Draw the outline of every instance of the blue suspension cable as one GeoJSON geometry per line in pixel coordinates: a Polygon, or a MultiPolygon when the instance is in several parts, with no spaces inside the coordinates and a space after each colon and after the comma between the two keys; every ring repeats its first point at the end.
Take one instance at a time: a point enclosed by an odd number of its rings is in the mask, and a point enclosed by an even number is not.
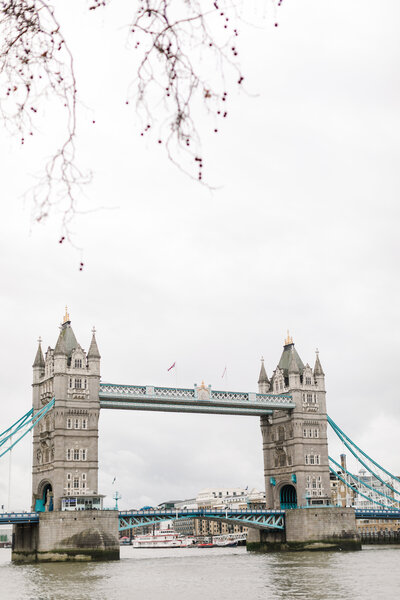
{"type": "Polygon", "coordinates": [[[364,456],[373,463],[376,467],[380,469],[393,479],[400,483],[400,479],[398,478],[388,471],[383,467],[376,462],[370,457],[351,440],[338,426],[328,415],[327,417],[328,421],[331,425],[333,427],[338,431],[364,456]]]}
{"type": "MultiPolygon", "coordinates": [[[[366,487],[370,489],[375,493],[386,498],[392,502],[399,503],[396,499],[385,494],[384,493],[377,490],[367,483],[362,481],[362,480],[355,475],[343,468],[342,466],[329,456],[329,460],[340,469],[343,471],[353,479],[355,480],[366,487]]],[[[352,487],[349,485],[348,483],[348,487],[352,487]]]]}
{"type": "Polygon", "coordinates": [[[4,442],[3,440],[2,442],[3,435],[4,436],[11,430],[22,422],[22,425],[32,414],[34,409],[30,409],[28,412],[19,419],[12,425],[10,427],[0,434],[0,447],[4,442]]]}
{"type": "MultiPolygon", "coordinates": [[[[357,455],[353,449],[346,440],[348,439],[350,443],[354,445],[360,452],[369,459],[368,455],[363,452],[353,443],[351,439],[346,436],[327,415],[328,424],[329,423],[336,434],[349,450],[358,461],[377,479],[385,486],[387,487],[396,494],[400,496],[400,492],[394,488],[387,482],[386,482],[378,475],[357,455]]],[[[383,470],[387,474],[400,483],[400,480],[395,477],[371,459],[370,459],[373,463],[383,470]]]]}
{"type": "MultiPolygon", "coordinates": [[[[387,505],[372,499],[370,497],[363,493],[358,491],[357,493],[373,503],[382,506],[387,510],[387,505]]],[[[329,466],[329,470],[348,487],[354,491],[354,489],[336,472],[333,468],[329,466]]]]}
{"type": "MultiPolygon", "coordinates": [[[[42,419],[53,407],[55,402],[55,398],[54,398],[31,418],[25,425],[30,425],[26,432],[25,432],[13,443],[5,450],[0,454],[0,458],[8,452],[32,430],[34,426],[38,424],[42,419]]],[[[15,435],[16,431],[14,434],[15,435]]],[[[12,436],[7,436],[10,437],[12,436]]]]}
{"type": "MultiPolygon", "coordinates": [[[[33,420],[37,421],[38,417],[40,417],[43,412],[47,412],[48,405],[43,406],[36,414],[31,417],[31,419],[27,420],[28,417],[33,414],[33,408],[20,419],[20,423],[16,429],[12,431],[0,442],[0,448],[7,441],[14,436],[15,436],[18,431],[33,421],[33,420]]],[[[18,422],[11,427],[13,427],[19,422],[18,422]]],[[[8,431],[12,428],[10,428],[6,431],[8,431]]]]}

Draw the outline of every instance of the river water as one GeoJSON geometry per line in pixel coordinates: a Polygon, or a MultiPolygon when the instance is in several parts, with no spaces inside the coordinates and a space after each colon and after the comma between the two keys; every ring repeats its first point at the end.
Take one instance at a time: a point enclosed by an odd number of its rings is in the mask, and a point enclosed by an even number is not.
{"type": "Polygon", "coordinates": [[[121,561],[111,563],[60,563],[23,566],[12,564],[10,550],[0,549],[0,596],[1,600],[178,600],[352,600],[359,599],[363,600],[394,599],[400,598],[400,546],[365,546],[361,552],[276,553],[268,555],[249,553],[244,548],[136,549],[129,546],[121,548],[121,561]]]}

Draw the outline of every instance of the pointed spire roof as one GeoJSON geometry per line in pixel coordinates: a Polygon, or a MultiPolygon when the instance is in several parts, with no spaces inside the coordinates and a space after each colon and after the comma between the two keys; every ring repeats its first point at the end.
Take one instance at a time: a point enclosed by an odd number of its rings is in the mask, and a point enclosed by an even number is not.
{"type": "Polygon", "coordinates": [[[289,361],[288,372],[290,374],[300,374],[300,370],[294,353],[294,346],[292,345],[291,353],[289,361]]]}
{"type": "Polygon", "coordinates": [[[41,346],[41,338],[39,337],[38,343],[38,347],[34,362],[32,366],[33,368],[36,367],[43,367],[44,369],[45,363],[44,358],[41,346]]]}
{"type": "MultiPolygon", "coordinates": [[[[287,377],[289,372],[289,365],[292,359],[296,363],[298,370],[294,372],[302,373],[304,369],[304,365],[296,350],[293,342],[293,338],[288,335],[284,345],[282,354],[279,362],[278,367],[283,371],[284,377],[287,377]]],[[[293,364],[291,368],[294,368],[293,364]]]]}
{"type": "Polygon", "coordinates": [[[325,376],[323,375],[325,375],[321,365],[319,357],[319,352],[317,348],[316,353],[316,359],[314,369],[314,376],[319,375],[325,376]]]}
{"type": "Polygon", "coordinates": [[[262,356],[261,361],[261,366],[259,378],[258,383],[270,383],[265,369],[264,363],[264,359],[262,356]]]}
{"type": "Polygon", "coordinates": [[[92,338],[88,353],[88,358],[101,358],[97,344],[97,342],[95,336],[96,329],[93,326],[92,333],[92,338]]]}
{"type": "Polygon", "coordinates": [[[78,345],[76,338],[71,326],[71,322],[69,318],[69,315],[66,308],[66,313],[64,319],[57,342],[55,347],[54,354],[63,354],[67,356],[70,356],[72,352],[78,345]]]}

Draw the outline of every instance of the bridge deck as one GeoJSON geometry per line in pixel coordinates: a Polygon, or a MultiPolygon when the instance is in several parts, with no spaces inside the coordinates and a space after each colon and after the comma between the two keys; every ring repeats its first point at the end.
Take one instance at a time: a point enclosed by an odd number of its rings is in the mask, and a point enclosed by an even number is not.
{"type": "MultiPolygon", "coordinates": [[[[279,523],[279,519],[283,519],[285,514],[284,510],[251,509],[243,510],[221,509],[160,509],[146,510],[119,511],[120,522],[130,520],[131,523],[136,522],[135,527],[155,522],[170,520],[197,518],[236,521],[251,526],[265,527],[266,520],[271,519],[269,523],[279,523]]],[[[388,510],[362,509],[356,509],[355,512],[356,519],[396,519],[400,520],[400,510],[392,509],[388,510]]],[[[19,512],[17,513],[0,513],[0,524],[29,523],[38,523],[40,512],[19,512]]],[[[132,524],[128,527],[120,527],[123,528],[132,528],[132,524]]]]}
{"type": "Polygon", "coordinates": [[[169,388],[149,386],[141,386],[100,383],[100,408],[192,413],[205,413],[261,416],[270,414],[275,410],[289,410],[296,407],[290,395],[284,394],[266,394],[220,391],[215,391],[203,386],[199,388],[195,385],[193,389],[179,388],[169,388]]]}
{"type": "Polygon", "coordinates": [[[31,512],[29,513],[25,512],[20,513],[0,513],[0,524],[5,524],[28,523],[39,523],[39,512],[31,512]]]}

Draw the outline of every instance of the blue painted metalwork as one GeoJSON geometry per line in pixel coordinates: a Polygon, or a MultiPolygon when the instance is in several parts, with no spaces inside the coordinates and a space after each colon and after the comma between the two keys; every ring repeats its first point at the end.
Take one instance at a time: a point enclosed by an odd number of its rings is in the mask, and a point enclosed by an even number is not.
{"type": "Polygon", "coordinates": [[[285,526],[284,523],[285,510],[258,510],[252,509],[240,510],[228,509],[224,510],[218,509],[166,509],[162,510],[155,509],[151,510],[123,511],[119,513],[119,530],[121,531],[172,520],[184,520],[196,518],[221,521],[247,526],[260,529],[274,529],[283,530],[285,526]]]}
{"type": "Polygon", "coordinates": [[[0,513],[0,524],[6,524],[27,523],[39,523],[39,513],[35,512],[24,512],[22,513],[0,513]]]}
{"type": "MultiPolygon", "coordinates": [[[[395,502],[400,503],[396,499],[381,492],[367,483],[363,481],[358,477],[347,470],[343,469],[343,467],[333,459],[329,456],[329,460],[337,467],[348,475],[354,480],[373,491],[375,493],[391,501],[391,502],[395,502]]],[[[350,483],[346,484],[354,491],[354,489],[350,483]]],[[[334,472],[337,476],[337,471],[333,471],[334,472]]],[[[356,493],[359,493],[358,489],[356,493]]],[[[388,505],[383,505],[386,506],[388,505]]]]}
{"type": "MultiPolygon", "coordinates": [[[[342,478],[340,474],[336,472],[333,468],[329,466],[329,470],[333,473],[335,474],[335,476],[354,492],[354,488],[343,478],[342,478]]],[[[382,503],[375,500],[363,493],[358,490],[357,489],[357,493],[369,501],[380,506],[382,506],[386,508],[387,505],[382,503]]]]}
{"type": "Polygon", "coordinates": [[[400,519],[400,510],[392,509],[383,510],[375,509],[356,509],[355,512],[356,519],[400,519]]]}
{"type": "Polygon", "coordinates": [[[32,415],[33,410],[32,408],[19,419],[12,425],[10,427],[0,434],[0,447],[9,439],[16,434],[18,430],[22,428],[26,422],[32,415]]]}
{"type": "Polygon", "coordinates": [[[353,446],[365,457],[377,467],[392,478],[394,480],[400,483],[400,479],[399,479],[377,463],[371,458],[354,443],[333,421],[328,415],[327,418],[328,422],[336,434],[339,438],[345,445],[353,455],[369,472],[385,486],[398,495],[400,495],[400,492],[394,488],[387,482],[386,482],[369,467],[355,452],[352,447],[353,446]]]}
{"type": "MultiPolygon", "coordinates": [[[[260,510],[229,511],[205,509],[201,510],[171,510],[119,511],[120,530],[133,529],[142,526],[169,520],[181,520],[191,518],[202,518],[232,522],[258,528],[284,529],[284,519],[285,511],[281,510],[260,510]]],[[[40,516],[38,512],[21,512],[19,513],[0,513],[0,524],[33,523],[38,523],[40,516]]],[[[357,519],[400,519],[400,510],[356,509],[355,514],[357,519]]]]}
{"type": "Polygon", "coordinates": [[[297,483],[297,478],[295,473],[292,473],[291,476],[291,480],[293,483],[297,483]]]}
{"type": "Polygon", "coordinates": [[[100,383],[100,408],[114,408],[134,410],[148,410],[172,412],[203,413],[249,415],[261,416],[270,414],[275,410],[290,410],[296,407],[290,394],[266,394],[220,391],[214,391],[210,388],[196,386],[192,389],[182,388],[169,388],[149,386],[136,386],[105,383],[100,383]]]}
{"type": "Polygon", "coordinates": [[[0,458],[8,452],[30,432],[36,424],[37,425],[53,407],[55,402],[55,397],[42,408],[33,415],[33,408],[3,433],[1,438],[0,436],[0,447],[4,445],[9,440],[14,436],[18,434],[19,437],[12,443],[0,454],[0,458]],[[19,433],[26,427],[26,431],[21,435],[19,433]]]}
{"type": "Polygon", "coordinates": [[[270,479],[270,484],[273,486],[277,485],[276,484],[276,480],[275,478],[271,476],[270,479]]]}

